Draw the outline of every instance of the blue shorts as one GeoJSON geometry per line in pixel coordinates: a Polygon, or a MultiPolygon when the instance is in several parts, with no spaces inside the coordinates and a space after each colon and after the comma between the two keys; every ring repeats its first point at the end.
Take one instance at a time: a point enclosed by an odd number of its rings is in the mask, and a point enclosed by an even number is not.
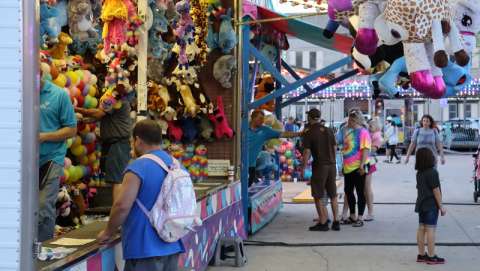
{"type": "Polygon", "coordinates": [[[439,210],[437,209],[433,209],[435,210],[432,210],[424,212],[419,212],[419,224],[431,227],[436,227],[438,219],[439,214],[439,210]]]}

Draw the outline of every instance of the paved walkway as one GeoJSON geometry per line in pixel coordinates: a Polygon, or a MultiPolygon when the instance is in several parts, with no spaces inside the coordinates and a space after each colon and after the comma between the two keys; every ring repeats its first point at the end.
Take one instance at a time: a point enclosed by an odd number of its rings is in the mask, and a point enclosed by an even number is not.
{"type": "MultiPolygon", "coordinates": [[[[440,266],[430,266],[416,263],[415,233],[418,221],[417,215],[413,211],[416,194],[415,183],[414,160],[409,165],[381,164],[374,180],[375,204],[376,220],[369,222],[362,228],[354,228],[350,226],[342,226],[341,232],[310,232],[306,229],[313,224],[312,219],[315,213],[313,204],[286,204],[282,210],[268,226],[249,239],[250,245],[247,246],[248,265],[243,268],[214,267],[208,269],[213,271],[222,270],[276,270],[356,270],[456,270],[461,271],[478,270],[480,254],[480,205],[473,205],[473,185],[470,181],[473,169],[471,156],[447,156],[447,164],[439,167],[444,197],[444,202],[457,204],[447,205],[447,216],[439,219],[437,242],[442,243],[437,249],[438,254],[447,259],[447,264],[440,266]],[[284,243],[280,247],[278,242],[284,243]]],[[[285,203],[307,187],[302,183],[285,184],[285,203]]]]}

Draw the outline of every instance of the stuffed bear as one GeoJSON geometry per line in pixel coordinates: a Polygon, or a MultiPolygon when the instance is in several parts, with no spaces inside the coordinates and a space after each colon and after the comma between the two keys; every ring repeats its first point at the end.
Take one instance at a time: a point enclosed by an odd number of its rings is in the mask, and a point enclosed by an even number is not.
{"type": "Polygon", "coordinates": [[[58,37],[61,31],[61,27],[57,20],[59,13],[55,6],[50,6],[46,3],[41,3],[40,8],[40,40],[42,47],[45,47],[46,43],[54,43],[58,42],[58,37]]]}
{"type": "Polygon", "coordinates": [[[236,65],[236,60],[234,56],[232,55],[224,55],[219,58],[214,64],[213,69],[213,77],[220,83],[223,88],[227,88],[228,89],[232,87],[232,71],[235,69],[236,65]]]}
{"type": "Polygon", "coordinates": [[[89,39],[95,39],[99,36],[94,26],[94,21],[93,17],[92,6],[90,0],[70,0],[68,3],[68,19],[70,34],[73,39],[77,39],[81,42],[85,42],[89,39]]]}
{"type": "MultiPolygon", "coordinates": [[[[270,75],[268,74],[263,76],[260,82],[256,87],[255,100],[257,100],[271,93],[275,89],[274,78],[270,75]]],[[[259,110],[260,109],[266,110],[272,113],[275,109],[275,105],[274,101],[270,101],[260,106],[259,110]]]]}

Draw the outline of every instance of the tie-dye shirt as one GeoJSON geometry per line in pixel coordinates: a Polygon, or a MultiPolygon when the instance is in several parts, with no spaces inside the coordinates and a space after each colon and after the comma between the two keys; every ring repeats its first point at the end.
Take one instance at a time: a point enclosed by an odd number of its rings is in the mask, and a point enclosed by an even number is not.
{"type": "MultiPolygon", "coordinates": [[[[351,173],[359,168],[361,163],[362,155],[361,150],[366,149],[371,150],[371,138],[368,130],[362,127],[355,129],[347,128],[343,133],[343,146],[342,150],[343,156],[343,170],[345,174],[351,173]]],[[[365,160],[365,164],[369,163],[368,162],[368,157],[366,162],[365,160]]]]}

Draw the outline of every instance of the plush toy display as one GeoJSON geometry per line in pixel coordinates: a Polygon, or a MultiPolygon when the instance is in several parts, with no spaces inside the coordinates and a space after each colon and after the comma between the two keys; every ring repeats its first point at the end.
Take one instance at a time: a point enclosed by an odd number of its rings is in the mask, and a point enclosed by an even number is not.
{"type": "MultiPolygon", "coordinates": [[[[274,78],[271,75],[267,74],[263,76],[262,77],[260,82],[256,87],[255,100],[257,100],[271,93],[275,88],[274,82],[274,78]]],[[[275,110],[275,106],[274,101],[270,101],[260,106],[260,109],[266,110],[270,112],[272,112],[275,110]]]]}
{"type": "Polygon", "coordinates": [[[68,3],[68,21],[69,25],[70,33],[73,39],[76,39],[81,42],[84,42],[90,39],[95,39],[99,36],[93,24],[94,22],[91,1],[89,0],[70,0],[68,3]]]}
{"type": "Polygon", "coordinates": [[[223,87],[228,89],[232,87],[232,71],[235,69],[236,63],[235,57],[232,55],[224,55],[219,58],[214,64],[213,69],[213,75],[214,77],[222,86],[223,87]]]}

